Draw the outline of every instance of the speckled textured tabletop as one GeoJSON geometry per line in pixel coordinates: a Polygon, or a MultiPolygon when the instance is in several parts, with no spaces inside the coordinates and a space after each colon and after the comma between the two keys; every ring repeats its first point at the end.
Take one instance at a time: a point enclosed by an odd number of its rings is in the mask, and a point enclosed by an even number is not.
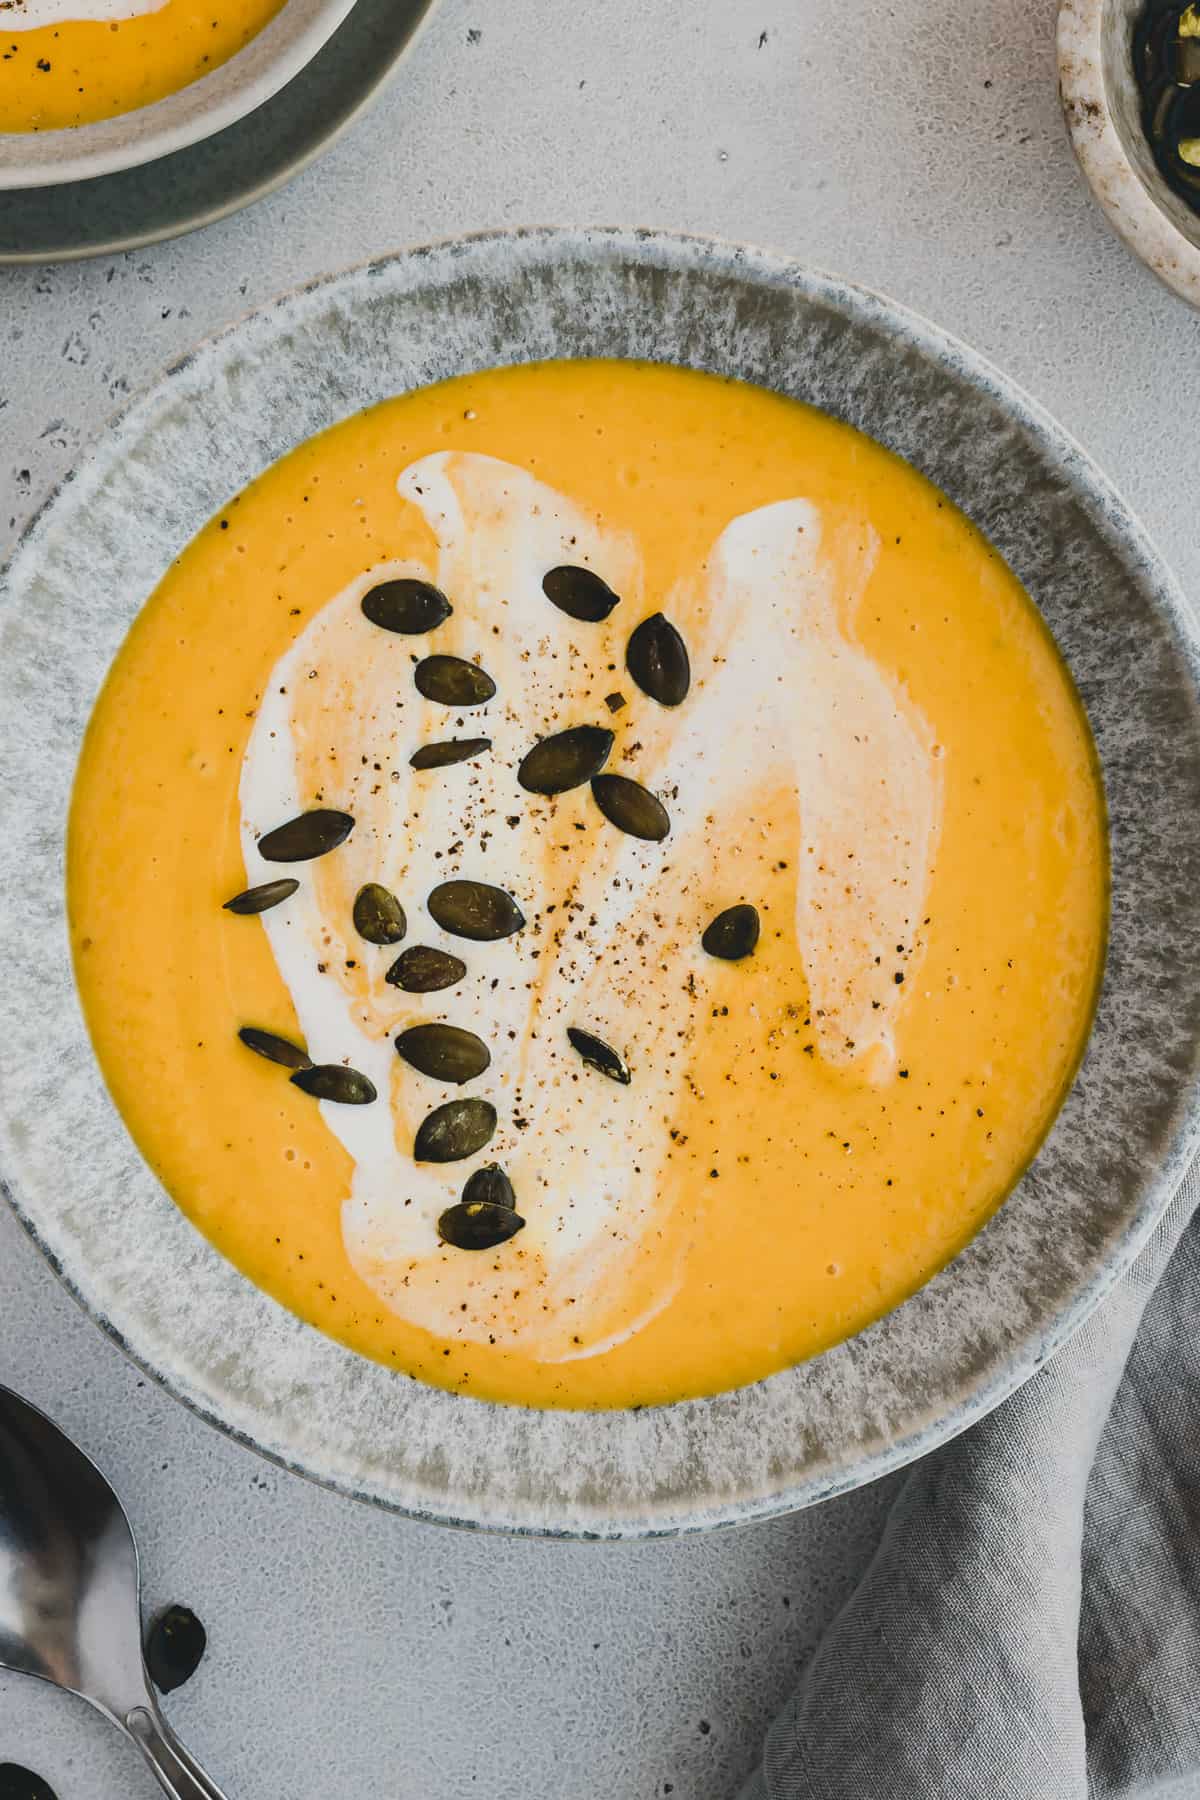
{"type": "MultiPolygon", "coordinates": [[[[259,207],[183,242],[63,269],[0,271],[0,534],[6,544],[114,407],[193,341],[287,285],[394,245],[518,220],[650,222],[768,243],[889,292],[975,344],[1047,404],[1116,480],[1193,596],[1200,592],[1200,540],[1180,421],[1200,405],[1200,317],[1166,292],[1111,237],[1076,174],[1056,105],[1052,4],[1022,0],[967,10],[943,0],[899,0],[869,17],[822,0],[729,7],[718,0],[597,0],[584,11],[545,0],[445,0],[394,89],[322,162],[259,207]]],[[[210,1629],[209,1657],[167,1711],[234,1800],[375,1790],[398,1800],[516,1799],[719,1800],[732,1794],[799,1662],[871,1552],[888,1493],[875,1489],[789,1520],[710,1538],[632,1547],[505,1542],[408,1525],[311,1489],[222,1440],[150,1387],[77,1311],[8,1216],[0,1214],[0,1375],[65,1423],[117,1483],[142,1541],[150,1606],[175,1598],[194,1605],[210,1629]]],[[[64,1800],[148,1800],[154,1789],[121,1739],[85,1709],[35,1685],[0,1676],[0,1756],[41,1770],[64,1800]]]]}

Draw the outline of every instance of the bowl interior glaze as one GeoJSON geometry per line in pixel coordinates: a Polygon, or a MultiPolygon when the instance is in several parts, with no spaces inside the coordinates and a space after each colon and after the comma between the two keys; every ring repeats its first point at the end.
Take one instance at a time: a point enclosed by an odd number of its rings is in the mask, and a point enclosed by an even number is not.
{"type": "Polygon", "coordinates": [[[768,254],[648,232],[527,230],[404,252],[283,297],[180,361],[115,424],[28,530],[5,577],[0,605],[0,927],[18,944],[0,1000],[0,1170],[16,1210],[88,1311],[175,1395],[266,1456],[337,1489],[422,1518],[548,1534],[643,1537],[770,1515],[867,1481],[959,1432],[1036,1369],[1097,1304],[1153,1228],[1197,1144],[1200,923],[1200,698],[1194,630],[1172,579],[1102,475],[1038,407],[974,355],[889,301],[768,254]],[[358,1358],[289,1315],[226,1264],[173,1205],[139,1157],[109,1099],[90,1048],[72,980],[63,905],[63,830],[79,744],[96,691],[139,606],[203,521],[270,463],[321,428],[400,390],[491,365],[565,356],[650,357],[742,377],[826,408],[906,457],[950,495],[996,543],[1041,609],[1076,677],[1101,757],[1111,818],[1112,922],[1106,980],[1080,1076],[1038,1157],[992,1221],[946,1269],[889,1317],[816,1359],[737,1392],[642,1412],[570,1414],[497,1407],[426,1387],[358,1358]]]}

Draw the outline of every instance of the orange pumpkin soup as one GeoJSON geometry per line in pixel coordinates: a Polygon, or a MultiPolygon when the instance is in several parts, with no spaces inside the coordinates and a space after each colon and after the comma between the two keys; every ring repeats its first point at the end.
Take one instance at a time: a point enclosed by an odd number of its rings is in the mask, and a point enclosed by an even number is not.
{"type": "Polygon", "coordinates": [[[69,836],[69,907],[78,981],[101,1067],[134,1138],[180,1208],[249,1278],[314,1326],[400,1372],[483,1398],[541,1406],[606,1407],[674,1401],[748,1383],[835,1343],[897,1304],[962,1248],[1004,1197],[1046,1133],[1082,1054],[1102,964],[1107,908],[1105,815],[1094,752],[1075,690],[1031,601],[985,538],[913,469],[845,425],[763,390],[665,366],[576,362],[493,370],[404,396],[339,424],[272,467],[197,535],[139,614],[97,704],[80,763],[69,836]]]}

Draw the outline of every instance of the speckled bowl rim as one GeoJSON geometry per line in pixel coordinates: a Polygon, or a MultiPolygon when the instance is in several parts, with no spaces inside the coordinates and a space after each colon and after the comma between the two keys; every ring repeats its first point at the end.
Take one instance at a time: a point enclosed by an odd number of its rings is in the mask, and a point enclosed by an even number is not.
{"type": "Polygon", "coordinates": [[[0,192],[89,180],[147,164],[193,145],[221,131],[265,103],[300,72],[342,24],[357,0],[288,0],[279,13],[239,52],[206,76],[150,105],[92,125],[38,133],[0,133],[0,192]]]}
{"type": "Polygon", "coordinates": [[[1193,822],[1200,797],[1200,663],[1195,626],[1173,579],[1105,478],[1044,411],[973,353],[899,305],[775,254],[659,232],[538,228],[476,237],[404,252],[314,283],[256,312],[184,358],[120,416],[26,530],[0,587],[0,920],[20,929],[23,954],[0,996],[0,1165],[6,1197],[71,1291],[108,1334],[171,1393],[238,1442],[332,1489],[424,1520],[548,1536],[643,1539],[779,1515],[879,1477],[963,1431],[1039,1368],[1099,1303],[1154,1229],[1198,1146],[1200,869],[1193,822]],[[1094,706],[1120,709],[1114,765],[1105,762],[1114,827],[1114,912],[1108,976],[1084,1066],[1051,1134],[1014,1194],[958,1258],[895,1312],[825,1355],[739,1391],[667,1407],[603,1414],[539,1412],[454,1397],[364,1361],[302,1324],[233,1271],[179,1213],[138,1157],[101,1082],[74,993],[61,892],[65,803],[84,720],[113,650],[167,557],[253,473],[315,429],[385,393],[475,367],[560,354],[655,355],[773,381],[857,422],[891,408],[882,441],[914,432],[913,460],[932,474],[944,455],[984,456],[996,489],[986,505],[942,482],[1023,570],[1002,529],[1014,463],[1028,457],[1038,515],[1020,525],[1040,545],[1042,512],[1068,534],[1043,546],[1052,566],[1078,563],[1079,586],[1057,626],[1093,615],[1102,623],[1083,690],[1103,757],[1113,734],[1094,706]],[[1139,631],[1111,644],[1105,620],[1127,599],[1139,631]],[[88,587],[98,607],[95,632],[77,631],[79,594],[88,587]],[[909,387],[930,385],[927,412],[910,418],[909,387]],[[822,391],[832,369],[847,376],[841,404],[822,391]],[[1148,899],[1163,910],[1159,923],[1136,916],[1148,899]],[[1145,871],[1127,893],[1129,853],[1145,871]],[[30,892],[52,900],[31,919],[30,892]],[[197,463],[179,480],[184,446],[197,463]]]}
{"type": "Polygon", "coordinates": [[[1063,0],[1058,16],[1057,43],[1060,96],[1074,152],[1092,192],[1119,237],[1171,291],[1200,308],[1200,215],[1192,226],[1185,204],[1164,183],[1137,125],[1138,154],[1133,156],[1117,122],[1111,74],[1119,57],[1127,59],[1132,82],[1132,45],[1113,41],[1117,35],[1110,0],[1063,0]],[[1188,231],[1176,221],[1188,217],[1188,231]]]}

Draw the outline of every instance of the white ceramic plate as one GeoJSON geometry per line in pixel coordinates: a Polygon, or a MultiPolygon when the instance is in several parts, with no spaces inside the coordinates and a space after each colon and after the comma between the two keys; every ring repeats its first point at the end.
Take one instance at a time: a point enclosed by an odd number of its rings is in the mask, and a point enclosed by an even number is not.
{"type": "Polygon", "coordinates": [[[92,179],[153,161],[217,133],[268,100],[312,59],[350,12],[356,0],[288,0],[279,14],[238,54],[205,77],[149,106],[93,125],[40,133],[0,133],[0,190],[29,188],[92,179]]]}
{"type": "Polygon", "coordinates": [[[0,932],[10,948],[0,989],[0,1171],[17,1211],[81,1302],[169,1390],[240,1441],[334,1488],[420,1517],[533,1532],[639,1537],[771,1515],[871,1479],[960,1432],[1037,1368],[1097,1304],[1149,1235],[1196,1147],[1200,989],[1200,695],[1194,627],[1170,576],[1101,474],[1037,406],[971,353],[894,304],[776,256],[646,232],[525,231],[410,251],[317,284],[261,310],[177,364],[118,420],[27,532],[0,590],[0,932]],[[650,357],[747,378],[830,410],[911,460],[993,539],[1044,613],[1083,694],[1104,771],[1111,820],[1112,924],[1106,978],[1088,1051],[1065,1107],[1034,1163],[991,1222],[948,1268],[888,1317],[828,1353],[738,1392],[639,1412],[564,1413],[495,1406],[427,1387],[358,1357],[292,1317],[243,1278],[196,1233],[144,1165],[103,1087],[75,996],[63,903],[63,830],[79,744],[97,689],[139,606],[202,523],[270,463],[318,430],[393,393],[473,369],[555,356],[650,357]]]}

